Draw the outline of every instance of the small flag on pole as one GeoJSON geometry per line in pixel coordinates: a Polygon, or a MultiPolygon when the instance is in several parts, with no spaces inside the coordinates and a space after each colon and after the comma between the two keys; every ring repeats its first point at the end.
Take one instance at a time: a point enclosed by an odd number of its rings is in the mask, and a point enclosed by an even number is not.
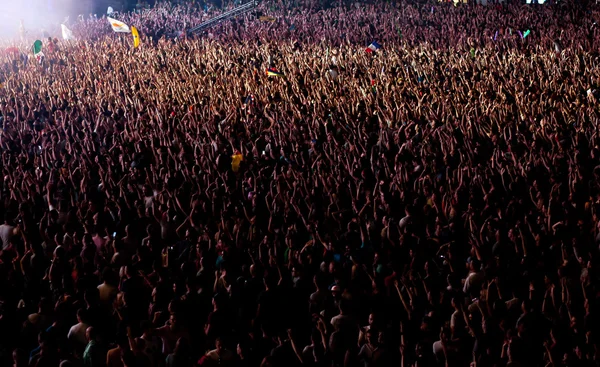
{"type": "Polygon", "coordinates": [[[375,41],[373,41],[366,49],[365,51],[368,53],[371,53],[376,51],[380,49],[381,47],[382,46],[375,41]]]}
{"type": "Polygon", "coordinates": [[[555,51],[556,53],[560,53],[562,52],[562,48],[559,42],[558,41],[554,41],[555,51]]]}
{"type": "Polygon", "coordinates": [[[132,32],[131,31],[127,24],[124,23],[115,19],[108,17],[107,18],[107,19],[112,28],[114,32],[128,33],[132,32]]]}
{"type": "Polygon", "coordinates": [[[131,27],[131,31],[133,38],[134,44],[134,48],[136,48],[139,46],[140,42],[139,34],[137,29],[133,26],[131,27]]]}
{"type": "Polygon", "coordinates": [[[522,36],[523,39],[527,37],[531,32],[529,29],[525,31],[522,36]]]}
{"type": "Polygon", "coordinates": [[[36,40],[33,45],[33,51],[34,55],[40,53],[42,50],[43,45],[41,40],[36,40]]]}
{"type": "Polygon", "coordinates": [[[43,57],[45,56],[42,51],[42,46],[43,48],[42,41],[40,40],[36,40],[33,45],[33,54],[37,61],[41,63],[43,57]]]}
{"type": "Polygon", "coordinates": [[[70,29],[69,30],[65,24],[61,24],[63,41],[64,40],[74,40],[75,38],[73,33],[70,29]]]}
{"type": "Polygon", "coordinates": [[[267,69],[267,75],[270,76],[274,76],[283,77],[284,75],[284,74],[278,71],[277,70],[277,69],[270,67],[272,68],[267,69]]]}

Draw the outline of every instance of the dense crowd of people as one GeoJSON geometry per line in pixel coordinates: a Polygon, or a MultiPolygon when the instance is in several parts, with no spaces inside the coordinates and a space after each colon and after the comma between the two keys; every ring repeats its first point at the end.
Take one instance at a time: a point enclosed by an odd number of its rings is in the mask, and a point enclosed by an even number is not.
{"type": "Polygon", "coordinates": [[[600,362],[598,321],[600,241],[599,32],[596,25],[600,9],[596,4],[492,5],[377,2],[367,3],[264,2],[256,12],[228,21],[199,36],[185,37],[185,30],[218,13],[200,6],[159,4],[148,10],[114,16],[141,31],[141,46],[134,49],[129,35],[113,33],[104,16],[69,22],[77,41],[44,40],[44,57],[38,61],[28,54],[34,33],[23,34],[21,40],[1,40],[0,63],[0,187],[0,366],[28,367],[357,366],[597,366],[600,362]],[[382,47],[372,53],[364,50],[375,39],[382,47]],[[259,21],[259,14],[275,17],[275,21],[259,21]]]}

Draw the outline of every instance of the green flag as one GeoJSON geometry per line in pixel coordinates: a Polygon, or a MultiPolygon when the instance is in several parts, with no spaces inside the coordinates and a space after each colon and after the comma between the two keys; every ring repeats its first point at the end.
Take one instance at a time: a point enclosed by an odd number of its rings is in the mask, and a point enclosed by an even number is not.
{"type": "Polygon", "coordinates": [[[523,33],[523,38],[526,38],[531,32],[529,29],[527,30],[523,33]]]}
{"type": "Polygon", "coordinates": [[[474,58],[475,58],[475,54],[476,50],[473,48],[471,48],[470,51],[471,57],[474,58]]]}
{"type": "Polygon", "coordinates": [[[38,40],[36,40],[33,45],[33,53],[36,60],[41,64],[44,57],[45,56],[43,52],[42,51],[42,41],[38,40]]]}
{"type": "Polygon", "coordinates": [[[36,40],[33,45],[33,54],[35,55],[41,52],[42,52],[42,41],[40,40],[36,40]]]}

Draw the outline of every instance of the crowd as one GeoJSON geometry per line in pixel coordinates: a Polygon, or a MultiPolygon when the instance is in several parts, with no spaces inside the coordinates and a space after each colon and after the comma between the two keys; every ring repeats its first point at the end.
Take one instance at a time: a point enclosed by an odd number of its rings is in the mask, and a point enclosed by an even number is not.
{"type": "Polygon", "coordinates": [[[374,366],[595,366],[600,363],[598,309],[599,304],[600,176],[598,19],[600,7],[590,3],[548,4],[544,6],[374,2],[327,4],[311,1],[261,3],[258,11],[224,23],[195,38],[180,33],[216,13],[193,5],[158,4],[150,10],[115,16],[140,30],[142,44],[134,50],[129,34],[114,34],[103,16],[70,22],[78,41],[45,40],[41,63],[26,54],[34,40],[1,40],[0,63],[0,222],[0,366],[29,367],[374,366]],[[364,50],[375,39],[382,47],[373,53],[364,50]],[[259,14],[276,17],[275,22],[257,20],[259,14]]]}

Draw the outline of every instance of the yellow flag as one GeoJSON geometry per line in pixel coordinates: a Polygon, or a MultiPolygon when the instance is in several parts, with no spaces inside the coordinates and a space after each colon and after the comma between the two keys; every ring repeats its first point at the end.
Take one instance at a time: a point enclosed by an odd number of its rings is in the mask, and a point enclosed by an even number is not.
{"type": "Polygon", "coordinates": [[[232,154],[232,170],[236,173],[238,172],[240,164],[243,159],[243,155],[239,152],[237,150],[233,156],[232,154]]]}
{"type": "Polygon", "coordinates": [[[134,47],[137,48],[139,46],[140,42],[139,34],[137,28],[136,29],[133,25],[131,28],[131,32],[133,36],[134,43],[134,47]]]}
{"type": "Polygon", "coordinates": [[[259,19],[260,21],[267,22],[275,22],[277,19],[275,17],[269,16],[260,16],[259,19]]]}

